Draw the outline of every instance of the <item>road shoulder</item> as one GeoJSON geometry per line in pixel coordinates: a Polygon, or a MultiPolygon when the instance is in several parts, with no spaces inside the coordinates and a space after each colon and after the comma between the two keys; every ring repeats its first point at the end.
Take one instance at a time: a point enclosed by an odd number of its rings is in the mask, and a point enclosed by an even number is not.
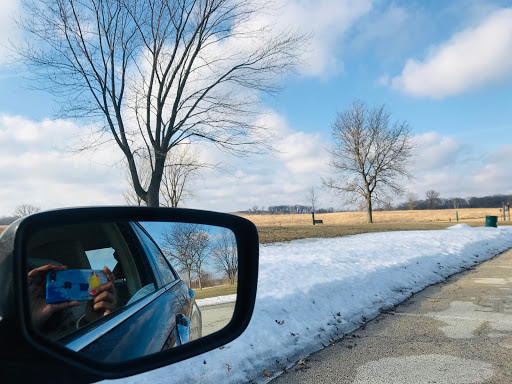
{"type": "Polygon", "coordinates": [[[453,276],[441,283],[428,287],[389,311],[380,315],[357,330],[290,368],[285,373],[273,380],[272,384],[295,383],[391,383],[395,384],[410,383],[512,383],[512,374],[509,363],[512,352],[512,249],[467,271],[453,276]]]}

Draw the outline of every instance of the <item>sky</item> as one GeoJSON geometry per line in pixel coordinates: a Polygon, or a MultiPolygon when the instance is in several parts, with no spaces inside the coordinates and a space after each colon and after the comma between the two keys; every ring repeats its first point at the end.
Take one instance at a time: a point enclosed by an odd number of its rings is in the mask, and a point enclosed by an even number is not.
{"type": "MultiPolygon", "coordinates": [[[[275,134],[274,152],[256,156],[234,157],[205,146],[200,147],[203,160],[226,164],[228,171],[207,170],[192,186],[196,196],[184,202],[186,207],[228,212],[286,204],[306,204],[305,191],[312,186],[317,187],[320,207],[351,209],[330,191],[321,189],[321,178],[329,176],[329,153],[332,125],[338,113],[342,112],[355,100],[362,100],[371,105],[385,105],[395,121],[407,121],[411,127],[416,148],[411,167],[414,180],[405,184],[405,189],[423,199],[427,190],[434,189],[443,197],[465,197],[512,193],[512,4],[504,1],[459,1],[283,0],[278,15],[265,15],[270,21],[278,19],[280,28],[295,28],[311,35],[311,40],[294,75],[282,79],[283,91],[274,97],[261,97],[267,114],[262,117],[275,134]]],[[[70,145],[93,128],[55,115],[58,105],[47,92],[31,90],[26,68],[13,61],[9,43],[22,41],[24,37],[12,20],[12,15],[21,12],[18,0],[0,0],[0,154],[0,216],[9,216],[19,204],[33,204],[45,209],[72,206],[125,205],[123,193],[129,188],[120,150],[112,146],[77,154],[69,152],[70,145]]]]}

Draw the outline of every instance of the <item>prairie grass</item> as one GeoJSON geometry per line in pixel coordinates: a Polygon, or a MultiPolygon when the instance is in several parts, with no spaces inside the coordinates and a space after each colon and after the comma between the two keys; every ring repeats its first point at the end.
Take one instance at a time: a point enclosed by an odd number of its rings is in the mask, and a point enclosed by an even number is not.
{"type": "Polygon", "coordinates": [[[207,287],[202,289],[194,289],[196,299],[201,299],[206,298],[226,295],[233,294],[237,293],[237,284],[231,285],[223,285],[211,287],[207,287]]]}
{"type": "MultiPolygon", "coordinates": [[[[481,220],[485,220],[485,216],[498,216],[498,222],[502,222],[502,216],[500,217],[499,208],[466,208],[468,209],[424,210],[390,211],[373,211],[373,223],[403,223],[448,222],[456,220],[456,211],[458,211],[459,221],[481,220]]],[[[308,225],[312,224],[312,219],[311,214],[294,214],[272,215],[239,215],[252,221],[258,227],[270,227],[308,225]]],[[[324,225],[366,224],[366,212],[339,212],[337,213],[315,214],[315,219],[322,220],[324,225]]]]}
{"type": "Polygon", "coordinates": [[[0,225],[0,235],[7,227],[7,225],[0,225]]]}
{"type": "Polygon", "coordinates": [[[374,224],[366,224],[366,212],[351,212],[316,214],[314,219],[323,220],[323,224],[312,226],[312,219],[310,214],[267,215],[241,215],[254,223],[258,229],[260,243],[268,243],[307,238],[321,238],[336,237],[373,232],[418,230],[434,230],[443,229],[449,226],[457,224],[456,217],[456,210],[459,215],[459,223],[465,223],[471,226],[483,226],[485,222],[485,216],[498,216],[498,225],[511,225],[509,221],[504,222],[498,209],[464,209],[454,210],[444,210],[404,211],[380,211],[373,214],[374,224]]]}

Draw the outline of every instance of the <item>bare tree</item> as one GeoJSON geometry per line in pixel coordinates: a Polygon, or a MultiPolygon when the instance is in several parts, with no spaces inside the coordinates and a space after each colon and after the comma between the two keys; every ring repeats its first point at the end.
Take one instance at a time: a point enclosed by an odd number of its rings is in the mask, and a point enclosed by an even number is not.
{"type": "Polygon", "coordinates": [[[215,247],[213,251],[213,259],[215,260],[218,270],[225,273],[232,285],[234,284],[238,273],[238,258],[237,243],[233,232],[225,228],[220,234],[216,241],[215,247]]]}
{"type": "Polygon", "coordinates": [[[203,264],[210,255],[211,237],[209,233],[204,230],[204,226],[188,223],[176,223],[171,230],[162,233],[163,241],[163,246],[162,251],[178,269],[187,274],[189,287],[190,288],[192,272],[196,272],[199,283],[199,288],[202,289],[201,282],[201,276],[203,264]]]}
{"type": "Polygon", "coordinates": [[[23,204],[18,206],[14,209],[13,215],[14,217],[19,218],[27,216],[38,212],[42,209],[41,208],[33,205],[27,204],[23,204]]]}
{"type": "Polygon", "coordinates": [[[317,194],[314,186],[312,186],[306,190],[305,199],[307,204],[311,207],[311,211],[314,212],[317,206],[318,200],[318,194],[317,194]]]}
{"type": "MultiPolygon", "coordinates": [[[[136,194],[135,189],[133,185],[133,180],[130,173],[129,168],[126,172],[126,180],[129,185],[128,189],[122,194],[127,204],[133,206],[145,206],[146,204],[144,200],[140,196],[136,194]]],[[[145,188],[149,185],[151,176],[151,169],[148,163],[143,161],[143,159],[139,159],[137,168],[142,187],[145,188]]]]}
{"type": "Polygon", "coordinates": [[[201,161],[198,149],[192,149],[189,145],[184,145],[176,148],[171,152],[166,160],[162,181],[161,191],[162,201],[161,205],[171,207],[178,207],[180,203],[195,196],[190,183],[197,179],[202,177],[202,171],[209,168],[215,168],[216,166],[209,165],[201,161]]]}
{"type": "Polygon", "coordinates": [[[332,127],[333,146],[329,151],[331,156],[330,165],[332,172],[337,178],[323,179],[323,185],[334,190],[349,203],[355,203],[359,200],[364,200],[366,204],[367,218],[367,223],[372,223],[372,204],[374,200],[381,200],[390,195],[399,195],[403,193],[403,189],[396,180],[402,177],[410,179],[409,163],[412,152],[412,145],[409,125],[405,122],[390,122],[390,115],[383,106],[370,108],[363,102],[356,101],[345,112],[339,113],[332,127]]]}
{"type": "Polygon", "coordinates": [[[280,90],[277,80],[291,72],[297,63],[307,36],[293,31],[273,33],[270,26],[253,21],[273,6],[271,1],[239,0],[23,0],[22,18],[16,20],[27,38],[26,43],[15,47],[20,57],[28,66],[30,72],[36,76],[35,87],[46,89],[62,100],[59,116],[93,124],[102,135],[93,142],[85,142],[79,150],[114,141],[126,159],[135,192],[148,206],[159,206],[160,187],[168,154],[180,143],[198,140],[209,142],[228,152],[239,155],[258,153],[269,147],[265,131],[267,127],[254,123],[260,111],[261,93],[274,93],[280,90]],[[151,177],[148,185],[144,186],[137,166],[139,158],[145,159],[151,167],[151,177]]]}
{"type": "Polygon", "coordinates": [[[201,279],[203,270],[202,269],[204,262],[209,258],[211,250],[211,235],[207,232],[199,228],[193,235],[193,243],[192,250],[194,254],[193,261],[194,259],[194,268],[198,277],[199,289],[202,289],[202,283],[201,279]]]}
{"type": "Polygon", "coordinates": [[[414,210],[418,205],[418,200],[417,195],[411,192],[408,192],[406,196],[407,202],[407,206],[409,210],[414,210]]]}
{"type": "MultiPolygon", "coordinates": [[[[199,157],[199,153],[198,149],[192,149],[187,145],[181,145],[173,149],[166,160],[163,174],[160,192],[160,206],[173,207],[177,207],[186,200],[195,197],[191,183],[195,180],[202,177],[202,171],[206,169],[220,168],[220,164],[212,165],[202,162],[199,157]]],[[[147,205],[135,192],[131,176],[128,170],[126,179],[130,187],[125,191],[124,196],[125,200],[128,205],[141,206],[147,205]]],[[[149,163],[141,158],[138,164],[139,176],[141,180],[141,184],[144,188],[149,185],[151,177],[151,168],[149,163]]]]}
{"type": "Polygon", "coordinates": [[[434,190],[428,190],[426,193],[426,200],[427,208],[430,209],[437,209],[439,205],[440,202],[439,197],[440,196],[439,192],[438,192],[434,190]]]}

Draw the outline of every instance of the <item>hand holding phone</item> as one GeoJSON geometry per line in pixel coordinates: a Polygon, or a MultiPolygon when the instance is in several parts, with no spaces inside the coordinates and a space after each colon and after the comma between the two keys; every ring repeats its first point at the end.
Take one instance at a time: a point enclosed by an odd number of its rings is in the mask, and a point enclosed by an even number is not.
{"type": "Polygon", "coordinates": [[[55,303],[71,301],[86,301],[95,299],[90,293],[109,281],[104,271],[100,270],[84,270],[73,269],[57,271],[52,270],[47,273],[46,286],[46,303],[55,303]]]}

